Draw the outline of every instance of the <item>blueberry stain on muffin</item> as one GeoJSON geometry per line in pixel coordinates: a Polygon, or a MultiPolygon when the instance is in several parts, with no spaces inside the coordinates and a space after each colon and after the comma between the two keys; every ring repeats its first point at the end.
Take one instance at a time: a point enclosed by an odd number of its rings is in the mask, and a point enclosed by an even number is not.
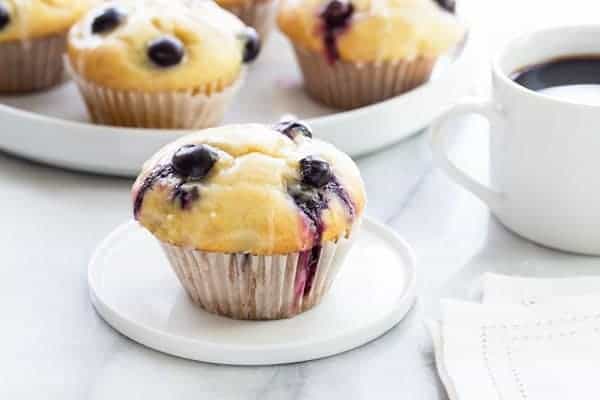
{"type": "Polygon", "coordinates": [[[218,159],[218,153],[209,146],[202,144],[189,144],[181,147],[174,153],[171,159],[171,163],[157,166],[146,178],[135,196],[134,205],[134,216],[137,216],[142,205],[146,193],[154,186],[156,182],[162,179],[171,178],[176,182],[173,187],[172,191],[171,200],[176,203],[183,209],[189,209],[192,203],[200,198],[198,187],[188,185],[188,183],[204,179],[208,174],[218,159]]]}
{"type": "Polygon", "coordinates": [[[10,22],[11,21],[11,17],[9,11],[6,7],[1,4],[0,5],[0,30],[4,29],[10,22]]]}
{"type": "Polygon", "coordinates": [[[183,45],[180,40],[172,36],[163,36],[151,41],[148,45],[148,51],[147,49],[148,58],[157,66],[165,68],[174,66],[180,64],[185,54],[185,50],[183,45]]]}
{"type": "Polygon", "coordinates": [[[329,207],[329,199],[331,195],[337,196],[345,206],[351,219],[355,217],[355,207],[348,193],[337,180],[329,164],[325,161],[312,156],[308,156],[300,160],[299,167],[300,182],[290,185],[288,191],[295,204],[311,223],[313,231],[313,247],[300,253],[299,268],[296,284],[296,299],[300,299],[302,295],[307,295],[311,290],[319,261],[322,248],[321,244],[323,233],[326,227],[322,217],[322,212],[329,207]]]}
{"type": "Polygon", "coordinates": [[[281,121],[275,125],[274,124],[274,129],[279,132],[280,132],[292,140],[294,140],[300,135],[304,136],[308,138],[312,138],[312,131],[310,127],[306,124],[297,120],[293,119],[287,119],[281,121]]]}
{"type": "Polygon", "coordinates": [[[455,13],[456,9],[456,4],[455,0],[435,0],[442,8],[451,13],[455,13]]]}
{"type": "Polygon", "coordinates": [[[304,251],[299,254],[298,268],[295,281],[295,300],[297,303],[305,296],[309,294],[313,286],[322,249],[322,246],[316,246],[311,249],[304,251]]]}
{"type": "Polygon", "coordinates": [[[178,204],[180,208],[185,210],[190,208],[192,204],[200,198],[199,190],[196,186],[190,187],[185,187],[185,182],[182,181],[174,187],[172,197],[172,201],[178,204]]]}
{"type": "Polygon", "coordinates": [[[318,245],[321,241],[322,235],[325,229],[324,222],[322,218],[322,212],[329,207],[329,199],[331,195],[337,196],[345,206],[350,217],[353,218],[355,214],[355,207],[348,193],[336,178],[330,165],[325,161],[319,158],[312,156],[308,156],[299,161],[299,168],[300,182],[288,186],[288,192],[297,206],[310,221],[313,227],[313,244],[318,245]]]}
{"type": "Polygon", "coordinates": [[[121,10],[116,7],[111,7],[106,9],[101,13],[93,19],[91,27],[92,33],[97,34],[110,32],[116,28],[125,20],[126,16],[125,12],[121,10]]]}
{"type": "Polygon", "coordinates": [[[354,13],[354,6],[350,1],[344,0],[330,0],[320,13],[320,17],[323,22],[323,38],[326,55],[330,63],[333,63],[340,58],[338,47],[337,49],[337,37],[348,28],[351,18],[354,13]]]}
{"type": "Polygon", "coordinates": [[[138,216],[146,193],[153,187],[158,180],[173,176],[177,173],[176,172],[171,164],[164,165],[159,165],[154,168],[144,180],[142,184],[137,191],[134,197],[134,202],[133,209],[134,217],[138,216]]]}
{"type": "Polygon", "coordinates": [[[258,56],[260,52],[261,48],[261,41],[259,36],[256,30],[250,27],[248,27],[239,34],[240,41],[241,39],[244,43],[243,48],[243,52],[242,59],[244,63],[248,63],[254,61],[258,56]]]}

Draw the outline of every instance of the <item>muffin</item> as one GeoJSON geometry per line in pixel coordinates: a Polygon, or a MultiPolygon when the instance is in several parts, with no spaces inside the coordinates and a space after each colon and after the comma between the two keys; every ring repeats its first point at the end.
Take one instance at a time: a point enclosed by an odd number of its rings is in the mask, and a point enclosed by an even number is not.
{"type": "Polygon", "coordinates": [[[281,7],[278,17],[279,28],[291,39],[304,79],[304,85],[309,95],[330,107],[348,109],[364,106],[387,99],[417,87],[429,79],[434,65],[439,56],[457,44],[465,34],[465,30],[454,16],[454,3],[448,0],[437,2],[433,0],[290,0],[281,7]]]}
{"type": "Polygon", "coordinates": [[[274,25],[277,10],[278,0],[215,0],[217,4],[231,12],[237,16],[246,24],[252,27],[258,32],[259,36],[264,42],[274,25]]]}
{"type": "Polygon", "coordinates": [[[85,0],[0,0],[0,92],[9,93],[27,92],[48,88],[60,82],[63,76],[63,55],[66,45],[66,35],[69,29],[81,16],[89,8],[91,1],[85,0]]]}
{"type": "Polygon", "coordinates": [[[341,266],[359,226],[366,200],[362,181],[358,169],[351,159],[331,145],[312,138],[310,129],[299,121],[285,121],[273,127],[255,124],[233,125],[199,131],[167,145],[146,162],[132,189],[135,219],[156,237],[161,244],[178,278],[192,300],[207,311],[232,318],[258,320],[288,318],[312,308],[322,300],[341,266]]]}
{"type": "Polygon", "coordinates": [[[206,1],[196,2],[149,0],[127,1],[129,2],[106,3],[93,10],[73,27],[68,36],[68,61],[71,72],[85,101],[92,120],[102,124],[151,128],[187,129],[212,126],[219,122],[243,79],[245,63],[251,62],[259,53],[260,41],[254,29],[245,26],[238,18],[211,2],[206,1]]]}

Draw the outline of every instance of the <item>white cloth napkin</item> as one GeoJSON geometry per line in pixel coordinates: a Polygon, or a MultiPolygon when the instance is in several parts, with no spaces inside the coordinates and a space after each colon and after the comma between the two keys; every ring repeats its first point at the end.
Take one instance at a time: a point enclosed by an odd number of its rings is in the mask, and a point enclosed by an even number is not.
{"type": "Polygon", "coordinates": [[[483,303],[472,303],[449,300],[442,300],[442,321],[429,323],[433,339],[438,372],[451,400],[537,400],[600,399],[600,277],[546,279],[511,277],[489,274],[483,279],[483,303]]]}

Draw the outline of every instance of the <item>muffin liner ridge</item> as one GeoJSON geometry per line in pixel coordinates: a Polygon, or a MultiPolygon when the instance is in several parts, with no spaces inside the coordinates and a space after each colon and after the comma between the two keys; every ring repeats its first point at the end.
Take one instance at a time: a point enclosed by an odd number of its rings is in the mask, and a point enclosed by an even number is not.
{"type": "Polygon", "coordinates": [[[240,5],[222,6],[242,20],[245,24],[252,27],[257,31],[262,42],[264,44],[266,41],[275,24],[275,18],[279,0],[249,0],[240,5]]]}
{"type": "Polygon", "coordinates": [[[327,242],[323,243],[310,288],[305,291],[308,280],[306,256],[311,250],[286,254],[262,256],[256,256],[245,253],[213,253],[184,248],[161,242],[162,247],[176,275],[192,301],[208,312],[236,319],[247,320],[273,320],[293,317],[318,305],[329,290],[342,265],[357,233],[353,232],[346,238],[340,239],[336,242],[327,242]]]}
{"type": "Polygon", "coordinates": [[[182,90],[151,92],[114,89],[96,84],[87,80],[78,74],[70,64],[69,60],[65,58],[65,63],[84,100],[92,122],[105,125],[131,127],[166,129],[195,129],[211,127],[216,125],[221,121],[226,110],[244,81],[245,73],[244,69],[233,84],[221,90],[208,94],[201,90],[182,90]]]}
{"type": "Polygon", "coordinates": [[[356,63],[338,60],[332,64],[320,53],[309,51],[298,46],[294,46],[297,60],[303,75],[305,88],[310,96],[330,107],[342,109],[353,109],[385,100],[415,88],[428,80],[432,71],[437,58],[419,57],[412,61],[403,60],[373,63],[356,63]]]}
{"type": "Polygon", "coordinates": [[[51,36],[22,40],[18,40],[0,43],[0,92],[9,93],[29,92],[48,88],[61,82],[63,78],[63,54],[66,48],[66,34],[57,34],[51,36]]]}

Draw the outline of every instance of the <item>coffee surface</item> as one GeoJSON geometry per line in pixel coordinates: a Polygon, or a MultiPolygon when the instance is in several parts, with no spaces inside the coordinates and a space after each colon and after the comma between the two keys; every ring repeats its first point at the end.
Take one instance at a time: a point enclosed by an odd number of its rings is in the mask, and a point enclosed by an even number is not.
{"type": "Polygon", "coordinates": [[[600,85],[600,55],[580,55],[576,56],[557,58],[541,63],[525,67],[516,71],[512,75],[512,79],[519,84],[529,89],[536,91],[540,91],[547,88],[562,86],[579,85],[600,85]]]}

